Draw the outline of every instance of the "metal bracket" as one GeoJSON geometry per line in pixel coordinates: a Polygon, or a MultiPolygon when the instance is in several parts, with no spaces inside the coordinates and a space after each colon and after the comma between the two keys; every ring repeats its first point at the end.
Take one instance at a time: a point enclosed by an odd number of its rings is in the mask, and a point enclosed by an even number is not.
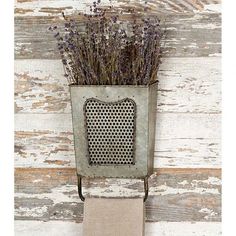
{"type": "Polygon", "coordinates": [[[83,196],[82,189],[82,176],[78,175],[77,174],[78,184],[78,193],[81,200],[82,201],[84,202],[85,201],[85,197],[83,196]]]}
{"type": "Polygon", "coordinates": [[[144,201],[145,203],[148,197],[149,189],[148,180],[148,176],[145,176],[144,181],[144,190],[145,192],[144,201]]]}
{"type": "MultiPolygon", "coordinates": [[[[78,182],[78,193],[81,200],[82,201],[84,202],[85,201],[85,197],[83,196],[82,189],[82,176],[78,175],[77,174],[78,182]]],[[[145,193],[144,197],[144,201],[145,203],[148,197],[149,189],[148,181],[148,177],[147,175],[144,179],[144,189],[145,193]]]]}

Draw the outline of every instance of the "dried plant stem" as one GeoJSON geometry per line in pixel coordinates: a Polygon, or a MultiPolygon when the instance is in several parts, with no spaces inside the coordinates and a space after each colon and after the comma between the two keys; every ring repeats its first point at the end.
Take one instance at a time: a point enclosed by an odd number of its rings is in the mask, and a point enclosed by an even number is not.
{"type": "Polygon", "coordinates": [[[78,17],[84,19],[84,22],[79,24],[76,20],[63,15],[65,21],[64,30],[60,30],[57,26],[50,27],[50,30],[55,32],[55,36],[62,61],[64,67],[65,75],[69,84],[92,85],[148,85],[157,79],[157,72],[160,64],[161,50],[161,39],[163,34],[157,18],[151,18],[146,16],[142,17],[130,9],[131,22],[122,21],[122,11],[119,16],[111,6],[108,11],[99,7],[101,0],[96,0],[90,8],[90,13],[79,14],[78,17]]]}

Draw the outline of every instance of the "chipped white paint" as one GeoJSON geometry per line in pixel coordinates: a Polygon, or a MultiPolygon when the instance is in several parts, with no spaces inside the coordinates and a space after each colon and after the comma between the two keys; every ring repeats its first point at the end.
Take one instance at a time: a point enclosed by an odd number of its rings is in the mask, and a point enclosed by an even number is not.
{"type": "Polygon", "coordinates": [[[220,167],[221,160],[220,139],[214,139],[188,138],[179,138],[175,139],[170,139],[156,140],[156,146],[154,156],[155,156],[154,161],[154,167],[174,167],[176,166],[181,167],[216,167],[216,168],[220,167]]]}
{"type": "Polygon", "coordinates": [[[198,212],[203,213],[205,213],[207,215],[203,217],[205,218],[203,219],[207,219],[206,220],[210,218],[211,217],[218,215],[219,214],[215,212],[211,209],[205,208],[202,209],[198,212]]]}
{"type": "Polygon", "coordinates": [[[28,49],[27,46],[28,45],[32,44],[31,43],[25,42],[23,43],[19,42],[15,42],[14,49],[16,51],[21,51],[24,47],[24,52],[27,53],[32,53],[32,50],[28,49]]]}
{"type": "MultiPolygon", "coordinates": [[[[210,114],[164,113],[157,113],[156,137],[155,158],[155,168],[166,167],[220,167],[221,164],[220,159],[220,115],[216,114],[210,114]]],[[[18,152],[16,148],[15,163],[15,167],[61,167],[58,161],[63,163],[63,167],[75,167],[71,114],[16,114],[15,119],[16,141],[16,146],[22,148],[18,152]],[[58,139],[63,139],[65,150],[58,143],[58,139]],[[30,137],[32,135],[37,137],[30,137]]]]}
{"type": "Polygon", "coordinates": [[[15,93],[20,93],[15,95],[16,105],[20,107],[25,112],[32,112],[36,106],[37,108],[36,112],[39,113],[47,112],[47,106],[49,110],[54,105],[59,106],[60,112],[70,113],[70,102],[69,91],[66,79],[64,79],[64,72],[63,67],[61,62],[53,63],[49,60],[35,60],[31,61],[17,60],[15,62],[15,75],[17,79],[15,82],[15,93]],[[47,101],[50,101],[51,105],[46,105],[47,101]],[[24,99],[19,99],[22,95],[24,99]],[[32,88],[32,84],[34,85],[32,88]]]}
{"type": "MultiPolygon", "coordinates": [[[[212,185],[205,183],[209,176],[220,178],[220,171],[212,169],[210,173],[209,170],[190,170],[186,169],[162,170],[159,169],[157,175],[152,175],[149,181],[150,190],[149,199],[146,204],[147,221],[184,221],[188,220],[203,221],[220,221],[221,217],[220,204],[221,193],[220,195],[221,185],[212,185]],[[210,216],[207,212],[198,212],[204,208],[209,209],[218,214],[210,216]],[[188,184],[184,185],[178,184],[183,182],[183,180],[188,180],[188,184]],[[195,180],[199,180],[197,184],[191,185],[195,180]],[[208,218],[203,218],[208,215],[208,218]]],[[[81,222],[83,214],[82,209],[83,205],[79,199],[77,188],[77,183],[75,173],[75,169],[68,170],[60,168],[56,170],[52,169],[42,169],[30,170],[24,169],[16,170],[16,184],[15,203],[17,211],[15,214],[16,219],[22,219],[27,220],[34,219],[47,221],[51,219],[58,220],[62,219],[72,221],[76,220],[81,222]],[[34,183],[33,181],[40,178],[44,179],[42,183],[34,183]],[[46,174],[50,173],[52,179],[45,178],[46,174]],[[47,213],[39,209],[44,207],[47,207],[47,213]],[[28,215],[28,210],[34,213],[33,217],[28,215]]],[[[110,178],[108,179],[85,179],[83,182],[83,192],[86,197],[90,196],[99,197],[143,197],[144,193],[142,180],[116,179],[110,178]]]]}
{"type": "Polygon", "coordinates": [[[188,183],[188,181],[187,180],[183,180],[183,181],[178,184],[181,185],[187,185],[188,183]]]}
{"type": "Polygon", "coordinates": [[[209,24],[205,24],[204,27],[201,23],[201,25],[199,24],[195,24],[191,27],[194,29],[199,29],[197,28],[202,29],[214,29],[221,28],[221,25],[217,25],[212,23],[207,23],[209,24]]]}
{"type": "Polygon", "coordinates": [[[217,45],[215,44],[221,45],[221,42],[215,43],[210,42],[206,42],[207,45],[213,45],[211,44],[217,45]]]}
{"type": "Polygon", "coordinates": [[[221,228],[221,223],[209,223],[199,222],[195,223],[187,222],[180,222],[182,223],[176,222],[160,222],[158,223],[147,223],[146,226],[146,234],[144,235],[151,236],[218,236],[222,235],[221,228]]]}
{"type": "MultiPolygon", "coordinates": [[[[73,142],[73,136],[72,131],[68,132],[68,130],[63,132],[62,130],[61,132],[42,130],[44,131],[36,130],[36,126],[30,131],[23,131],[16,132],[15,137],[15,145],[16,161],[19,157],[22,166],[27,166],[36,167],[39,163],[38,161],[40,160],[44,167],[50,165],[54,167],[62,166],[67,167],[74,166],[75,160],[73,142]]],[[[42,119],[39,123],[44,121],[46,121],[42,119]]],[[[59,127],[56,129],[60,129],[59,127]]],[[[34,122],[31,123],[34,124],[34,122]]],[[[63,129],[63,127],[60,128],[63,129]]]]}
{"type": "MultiPolygon", "coordinates": [[[[145,223],[145,235],[148,236],[209,236],[222,236],[221,229],[221,223],[213,222],[215,223],[196,222],[198,223],[188,222],[159,222],[155,223],[145,223]]],[[[82,236],[82,227],[83,227],[81,223],[68,222],[62,221],[51,221],[47,222],[39,221],[20,221],[16,220],[15,223],[15,236],[43,236],[47,235],[54,236],[54,235],[61,236],[82,236]]]]}
{"type": "Polygon", "coordinates": [[[41,194],[42,193],[37,194],[37,193],[32,194],[22,193],[15,193],[15,197],[20,198],[26,198],[33,199],[31,198],[44,199],[50,199],[53,203],[53,204],[69,202],[71,203],[76,201],[76,202],[81,200],[78,198],[78,194],[77,189],[75,185],[63,185],[65,186],[56,187],[51,189],[49,194],[48,192],[41,194]]]}
{"type": "Polygon", "coordinates": [[[181,58],[164,58],[158,76],[160,82],[158,96],[158,111],[164,112],[204,112],[202,113],[220,112],[221,108],[221,71],[220,64],[221,62],[219,58],[187,58],[186,60],[181,58]]]}
{"type": "MultiPolygon", "coordinates": [[[[26,156],[22,156],[18,154],[16,154],[15,163],[15,167],[27,167],[31,168],[32,167],[34,168],[39,167],[44,168],[50,167],[54,168],[61,167],[71,167],[75,166],[75,159],[74,155],[73,148],[71,150],[67,151],[59,151],[56,153],[49,154],[51,153],[47,151],[40,151],[43,149],[38,146],[35,146],[33,150],[32,147],[29,147],[28,150],[24,150],[27,152],[26,156]],[[17,162],[18,164],[20,160],[20,164],[18,166],[17,162]],[[40,150],[36,148],[38,147],[41,149],[40,150]]],[[[48,148],[47,145],[45,148],[48,148]]],[[[53,148],[52,151],[54,150],[53,148]]]]}
{"type": "Polygon", "coordinates": [[[41,179],[37,179],[32,182],[34,183],[38,183],[44,181],[41,179]]]}
{"type": "Polygon", "coordinates": [[[204,6],[204,12],[209,13],[213,13],[211,12],[217,13],[221,13],[222,9],[222,5],[220,4],[208,4],[204,6]]]}
{"type": "MultiPolygon", "coordinates": [[[[113,6],[120,7],[130,7],[137,8],[143,11],[143,7],[148,7],[148,11],[151,13],[167,14],[176,13],[174,14],[189,12],[199,12],[216,13],[220,12],[220,4],[217,4],[211,0],[209,3],[215,3],[213,4],[206,4],[203,0],[200,5],[194,1],[190,2],[187,0],[157,0],[153,1],[151,0],[147,1],[143,0],[133,0],[129,1],[123,0],[112,0],[111,2],[113,6]],[[144,3],[147,2],[147,4],[144,3]]],[[[43,16],[60,15],[62,10],[67,14],[72,14],[77,11],[83,11],[88,10],[88,6],[91,5],[94,0],[50,0],[33,0],[29,1],[20,1],[15,3],[15,16],[43,16]]],[[[101,0],[101,6],[110,6],[110,1],[108,0],[101,0]]]]}
{"type": "Polygon", "coordinates": [[[162,186],[154,187],[150,187],[149,190],[150,195],[156,196],[161,195],[172,195],[188,193],[208,194],[220,194],[219,190],[216,188],[205,188],[195,187],[194,189],[190,189],[182,188],[181,187],[175,188],[165,185],[160,185],[162,186]]]}
{"type": "Polygon", "coordinates": [[[56,236],[54,235],[61,236],[82,236],[82,224],[71,222],[66,222],[62,220],[63,221],[52,221],[48,222],[38,221],[15,221],[15,235],[18,236],[56,236]]]}
{"type": "MultiPolygon", "coordinates": [[[[161,25],[164,27],[171,28],[171,30],[167,30],[167,35],[163,41],[164,45],[163,55],[166,57],[197,57],[208,56],[209,54],[220,53],[221,51],[221,45],[217,44],[221,41],[221,29],[219,28],[221,25],[221,18],[220,14],[199,14],[169,15],[160,17],[162,21],[161,25]],[[207,30],[204,28],[206,24],[214,24],[217,28],[207,30]],[[195,25],[202,25],[202,28],[193,29],[192,26],[195,25]],[[197,44],[197,47],[189,47],[189,44],[194,42],[197,44]],[[206,45],[206,42],[211,42],[211,45],[206,45]],[[180,38],[186,38],[184,40],[180,38]]],[[[55,40],[50,32],[47,31],[47,28],[52,25],[56,24],[60,27],[63,23],[56,17],[36,17],[16,17],[15,22],[15,44],[20,43],[15,51],[15,59],[33,59],[37,58],[42,59],[60,59],[59,53],[57,52],[55,40]]]]}
{"type": "Polygon", "coordinates": [[[202,182],[213,185],[221,185],[222,183],[221,184],[221,179],[214,177],[208,177],[208,180],[202,181],[202,182]]]}
{"type": "Polygon", "coordinates": [[[60,132],[71,132],[72,130],[72,121],[71,114],[15,114],[15,131],[41,131],[55,131],[55,133],[60,132]]]}
{"type": "Polygon", "coordinates": [[[191,184],[192,184],[193,187],[197,186],[199,183],[205,183],[209,185],[216,185],[221,186],[221,181],[222,183],[221,179],[214,177],[209,176],[207,180],[203,180],[199,181],[200,180],[193,180],[191,184]]]}
{"type": "MultiPolygon", "coordinates": [[[[159,82],[157,109],[160,112],[186,112],[209,113],[217,113],[221,111],[221,58],[209,58],[164,58],[159,70],[158,77],[159,82]]],[[[15,60],[15,86],[16,94],[15,98],[19,113],[71,113],[69,90],[66,80],[63,75],[64,73],[61,60],[15,60]],[[32,82],[34,85],[32,88],[32,82]]]]}
{"type": "MultiPolygon", "coordinates": [[[[134,189],[129,187],[133,185],[142,186],[142,180],[132,179],[116,179],[115,181],[112,179],[106,179],[106,187],[102,186],[93,186],[92,189],[89,185],[83,186],[83,192],[85,196],[108,197],[143,197],[143,192],[138,188],[134,189]]],[[[215,184],[212,187],[209,183],[205,187],[201,186],[201,183],[207,183],[206,180],[192,180],[189,186],[181,187],[178,185],[183,185],[183,182],[177,183],[175,188],[167,185],[166,183],[158,186],[149,186],[149,196],[160,196],[182,194],[189,193],[204,194],[221,195],[219,189],[221,185],[220,179],[218,182],[214,181],[215,184]]],[[[50,189],[50,192],[38,193],[28,193],[16,192],[14,197],[25,199],[47,199],[53,202],[54,205],[60,203],[71,203],[79,201],[76,185],[70,185],[61,185],[50,189]]]]}
{"type": "MultiPolygon", "coordinates": [[[[95,1],[93,0],[58,0],[54,1],[46,0],[42,0],[38,1],[32,0],[33,1],[17,2],[15,4],[15,16],[46,16],[57,15],[61,16],[61,12],[63,11],[66,15],[68,14],[72,14],[77,11],[89,12],[89,6],[95,1]]],[[[110,5],[110,1],[108,0],[102,0],[101,5],[102,6],[108,6],[110,5]]],[[[118,3],[113,1],[113,5],[115,6],[119,6],[119,4],[118,3]]]]}
{"type": "MultiPolygon", "coordinates": [[[[221,68],[220,53],[207,53],[211,57],[199,58],[165,58],[158,75],[160,82],[158,97],[157,129],[155,159],[155,167],[195,167],[202,168],[220,167],[220,131],[221,93],[221,68]]],[[[67,84],[63,76],[63,69],[59,60],[17,60],[15,64],[16,84],[19,94],[16,99],[17,111],[15,122],[16,131],[20,132],[17,143],[23,147],[24,156],[20,151],[16,154],[15,167],[75,167],[71,118],[71,111],[67,84]],[[34,132],[36,137],[30,138],[34,132]]],[[[37,193],[28,193],[16,192],[16,198],[23,199],[20,206],[15,211],[16,217],[42,218],[49,213],[50,201],[53,205],[67,203],[76,207],[79,200],[76,186],[67,184],[59,187],[53,187],[49,192],[37,193]],[[33,203],[27,207],[28,198],[33,203]],[[34,198],[40,202],[34,205],[34,198]],[[47,202],[47,206],[43,206],[43,201],[47,202]]],[[[72,210],[63,209],[64,215],[56,216],[63,221],[42,222],[38,221],[15,221],[15,232],[17,236],[33,236],[56,235],[60,236],[73,235],[82,235],[82,225],[71,222],[65,222],[66,215],[73,215],[72,210]]],[[[221,236],[221,223],[200,223],[180,222],[174,223],[161,222],[146,224],[146,236],[221,236]]],[[[16,2],[15,16],[55,16],[60,15],[62,10],[69,14],[76,10],[88,9],[88,1],[66,0],[33,0],[16,2]]],[[[178,183],[176,187],[172,187],[165,183],[156,187],[150,186],[150,196],[169,196],[188,193],[213,196],[219,198],[221,181],[218,177],[209,177],[202,180],[184,180],[178,183]]],[[[205,2],[210,3],[214,0],[201,1],[179,0],[153,0],[148,4],[154,9],[149,12],[170,13],[198,12],[208,13],[221,13],[221,4],[205,4],[205,2]]],[[[84,188],[84,194],[109,197],[126,196],[140,196],[141,192],[135,189],[130,189],[129,185],[135,184],[135,180],[121,179],[114,185],[110,179],[105,187],[84,188]]],[[[174,32],[181,30],[191,32],[199,29],[214,32],[221,28],[220,21],[214,22],[204,18],[204,14],[197,14],[191,18],[176,20],[180,23],[177,27],[172,23],[168,30],[174,32]],[[199,19],[206,23],[196,23],[199,19]],[[185,27],[190,23],[191,27],[185,27]]],[[[220,45],[216,38],[212,37],[208,42],[197,42],[193,41],[180,47],[186,50],[199,51],[203,48],[208,48],[220,45]]],[[[202,214],[202,220],[207,221],[219,217],[217,211],[218,206],[214,209],[205,205],[195,211],[202,214]]],[[[16,51],[21,49],[24,53],[31,52],[27,47],[31,42],[16,42],[16,51]]],[[[173,44],[179,45],[177,38],[167,40],[166,45],[173,48],[173,44]]],[[[132,6],[131,2],[126,3],[119,1],[116,6],[132,6]]],[[[32,181],[39,189],[42,179],[36,179],[32,181]]],[[[184,36],[180,39],[185,42],[191,39],[184,36]]],[[[179,57],[183,56],[185,51],[181,51],[179,57]]],[[[137,0],[134,5],[140,6],[137,0]]],[[[221,51],[217,49],[209,52],[221,51]]],[[[49,179],[51,175],[46,175],[49,179]]],[[[154,213],[156,209],[151,209],[154,213]]]]}
{"type": "Polygon", "coordinates": [[[213,53],[215,54],[210,54],[207,56],[212,57],[221,57],[223,55],[220,53],[213,53]]]}
{"type": "Polygon", "coordinates": [[[21,207],[21,205],[19,208],[15,208],[15,215],[19,216],[24,215],[24,216],[37,217],[43,216],[48,210],[46,206],[36,207],[29,208],[25,207],[21,207]]]}
{"type": "Polygon", "coordinates": [[[113,179],[107,179],[107,187],[105,188],[100,187],[86,188],[85,186],[84,191],[84,193],[90,196],[94,196],[113,197],[123,197],[121,196],[130,197],[143,197],[143,193],[142,192],[140,193],[139,189],[132,189],[128,187],[131,185],[140,184],[140,182],[142,186],[143,180],[133,179],[117,179],[116,178],[115,183],[113,179]]]}
{"type": "Polygon", "coordinates": [[[192,48],[197,48],[198,47],[196,43],[189,43],[191,44],[187,47],[192,48]]]}

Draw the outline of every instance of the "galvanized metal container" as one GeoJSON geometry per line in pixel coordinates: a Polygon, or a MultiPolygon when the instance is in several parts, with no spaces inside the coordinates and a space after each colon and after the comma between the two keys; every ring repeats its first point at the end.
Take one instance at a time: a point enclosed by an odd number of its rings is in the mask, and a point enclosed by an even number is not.
{"type": "Polygon", "coordinates": [[[154,153],[157,92],[157,82],[147,86],[89,86],[85,85],[81,86],[74,85],[70,86],[74,140],[76,159],[77,173],[79,176],[92,177],[144,178],[152,174],[154,153]]]}

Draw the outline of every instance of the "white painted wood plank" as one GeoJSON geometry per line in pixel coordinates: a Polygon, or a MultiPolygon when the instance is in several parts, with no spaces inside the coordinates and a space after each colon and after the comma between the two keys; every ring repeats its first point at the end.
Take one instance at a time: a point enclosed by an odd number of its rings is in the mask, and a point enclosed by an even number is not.
{"type": "Polygon", "coordinates": [[[206,58],[164,58],[158,74],[159,86],[158,93],[157,110],[160,112],[185,112],[208,113],[217,113],[221,111],[221,58],[210,58],[204,57],[206,58]]]}
{"type": "Polygon", "coordinates": [[[146,226],[145,235],[148,236],[218,236],[222,235],[221,228],[221,223],[213,223],[195,222],[197,223],[191,222],[193,223],[187,222],[160,222],[158,223],[147,223],[146,226]]]}
{"type": "MultiPolygon", "coordinates": [[[[142,12],[144,7],[148,5],[149,12],[158,14],[162,13],[166,14],[175,13],[175,14],[182,13],[206,12],[209,13],[216,13],[221,11],[221,0],[208,0],[207,2],[203,0],[193,1],[195,0],[149,0],[147,5],[143,4],[147,1],[144,0],[133,0],[129,1],[125,0],[112,0],[112,4],[117,7],[132,7],[142,12]]],[[[15,12],[16,16],[43,16],[60,15],[60,13],[63,9],[67,14],[72,14],[73,12],[88,9],[88,5],[92,3],[95,0],[39,0],[30,0],[24,1],[18,0],[15,4],[15,12]]],[[[109,0],[102,0],[101,2],[103,6],[111,5],[109,4],[109,0]]]]}
{"type": "MultiPolygon", "coordinates": [[[[210,167],[220,167],[220,148],[221,116],[218,114],[199,114],[177,113],[157,113],[156,137],[155,158],[155,168],[168,167],[196,167],[201,168],[210,167]]],[[[16,147],[15,152],[15,167],[75,167],[73,143],[73,138],[71,114],[15,114],[15,126],[16,134],[15,143],[16,147]]]]}
{"type": "MultiPolygon", "coordinates": [[[[183,112],[206,113],[217,113],[221,112],[221,58],[205,58],[163,58],[163,62],[160,67],[158,75],[159,85],[158,91],[157,112],[183,112]]],[[[15,100],[17,113],[71,113],[69,89],[66,80],[63,75],[64,73],[61,60],[15,60],[15,100]]]]}
{"type": "MultiPolygon", "coordinates": [[[[161,17],[161,25],[166,31],[166,36],[162,43],[164,44],[163,51],[163,57],[196,57],[221,56],[221,14],[197,14],[168,14],[165,16],[161,17]]],[[[57,25],[60,29],[64,24],[61,18],[53,16],[36,16],[23,16],[19,17],[15,17],[15,59],[60,59],[53,33],[47,30],[51,25],[57,25]]],[[[126,15],[127,21],[130,15],[126,15]]],[[[60,8],[57,12],[61,12],[60,8]]]]}
{"type": "MultiPolygon", "coordinates": [[[[61,12],[64,11],[66,15],[71,14],[73,14],[73,12],[78,11],[85,11],[89,12],[89,6],[93,4],[94,0],[58,0],[54,1],[50,0],[32,0],[28,1],[17,1],[15,4],[15,16],[61,16],[61,12]]],[[[102,6],[106,6],[110,5],[110,4],[109,0],[102,0],[102,6]]],[[[118,7],[119,3],[117,1],[113,1],[114,3],[113,5],[118,7]]]]}
{"type": "MultiPolygon", "coordinates": [[[[19,199],[23,198],[28,199],[47,199],[53,202],[53,204],[64,203],[72,203],[78,200],[80,202],[77,191],[76,171],[73,169],[37,169],[27,170],[27,168],[20,170],[16,169],[15,176],[20,179],[16,179],[16,188],[15,197],[19,199]],[[52,181],[49,184],[48,181],[52,181]]],[[[149,180],[149,196],[170,196],[184,194],[194,194],[220,196],[221,194],[221,179],[220,170],[216,169],[207,170],[205,169],[197,169],[198,171],[191,170],[181,168],[183,169],[166,169],[168,170],[157,169],[157,172],[152,175],[149,180]]],[[[98,178],[96,179],[83,179],[83,192],[85,196],[113,198],[114,197],[144,197],[143,186],[143,180],[137,179],[111,178],[98,178]]],[[[16,214],[21,212],[19,208],[16,213],[16,214]]]]}
{"type": "Polygon", "coordinates": [[[56,236],[54,235],[61,236],[82,236],[82,224],[80,223],[69,222],[61,221],[52,221],[48,222],[38,221],[17,221],[19,220],[15,221],[15,236],[56,236]]]}
{"type": "MultiPolygon", "coordinates": [[[[145,235],[148,236],[222,236],[221,227],[221,223],[215,223],[195,222],[197,223],[189,222],[160,222],[156,223],[145,223],[145,235]]],[[[54,235],[61,236],[82,236],[82,225],[83,224],[79,223],[60,221],[51,221],[47,222],[37,221],[15,221],[15,235],[18,236],[56,236],[54,235]]]]}
{"type": "MultiPolygon", "coordinates": [[[[167,221],[172,222],[192,221],[221,222],[221,170],[217,169],[192,169],[186,168],[172,169],[168,168],[166,169],[156,169],[157,173],[153,174],[149,180],[149,196],[146,203],[146,221],[151,222],[167,221]]],[[[15,219],[20,220],[41,220],[45,221],[56,220],[60,220],[82,222],[83,218],[83,204],[79,198],[77,188],[76,170],[68,168],[50,168],[17,168],[15,172],[15,219]]],[[[144,198],[143,180],[133,179],[100,178],[92,179],[85,178],[83,181],[83,191],[85,198],[90,197],[122,198],[127,197],[131,198],[136,197],[144,198]]]]}

